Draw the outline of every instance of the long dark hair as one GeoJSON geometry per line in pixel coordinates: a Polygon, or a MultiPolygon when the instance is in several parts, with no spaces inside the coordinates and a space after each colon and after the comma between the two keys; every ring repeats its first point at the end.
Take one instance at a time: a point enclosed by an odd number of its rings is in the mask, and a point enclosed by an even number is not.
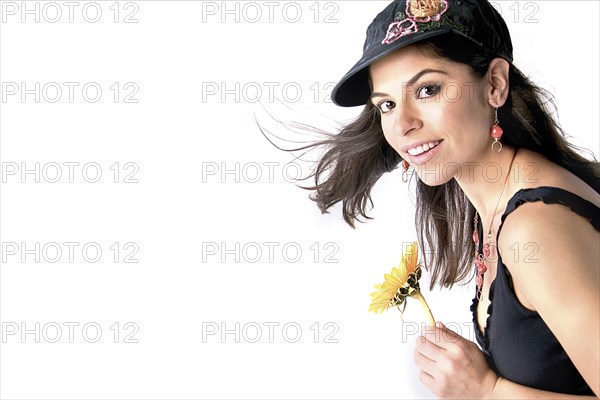
{"type": "MultiPolygon", "coordinates": [[[[403,159],[386,141],[380,123],[380,112],[368,101],[359,116],[336,134],[325,134],[326,138],[303,147],[287,150],[294,151],[321,148],[325,150],[315,169],[306,179],[314,179],[314,185],[303,188],[313,191],[310,197],[324,214],[332,206],[341,201],[344,220],[352,227],[363,218],[368,220],[367,209],[373,205],[370,193],[373,186],[382,175],[395,169],[403,159]]],[[[443,185],[429,186],[417,179],[415,220],[419,242],[425,265],[431,272],[430,289],[438,284],[442,287],[449,287],[470,275],[475,249],[471,238],[475,209],[455,180],[451,179],[443,185]]],[[[583,150],[567,142],[565,134],[551,113],[556,109],[553,96],[545,90],[537,86],[511,63],[509,73],[510,92],[506,104],[498,111],[505,133],[501,141],[514,148],[525,148],[541,154],[553,162],[575,174],[600,193],[600,165],[590,151],[591,161],[578,153],[583,150]]],[[[444,58],[470,66],[475,76],[481,78],[486,74],[490,61],[495,57],[470,41],[457,35],[448,34],[415,44],[421,50],[435,57],[444,58]]]]}

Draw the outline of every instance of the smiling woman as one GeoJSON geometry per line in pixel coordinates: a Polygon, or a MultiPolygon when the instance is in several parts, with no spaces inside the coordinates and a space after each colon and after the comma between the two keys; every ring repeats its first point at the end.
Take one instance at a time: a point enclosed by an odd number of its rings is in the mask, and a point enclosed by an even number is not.
{"type": "Polygon", "coordinates": [[[396,0],[382,11],[368,27],[363,56],[335,87],[331,99],[342,107],[365,105],[357,119],[326,139],[306,147],[326,149],[314,172],[313,198],[323,212],[342,201],[344,219],[351,225],[366,213],[372,187],[381,176],[401,165],[408,176],[411,166],[417,176],[416,226],[426,267],[431,270],[431,286],[449,287],[476,273],[476,291],[471,308],[479,347],[439,325],[416,342],[415,359],[422,383],[440,398],[549,398],[600,394],[599,254],[600,232],[600,163],[581,155],[579,149],[567,142],[558,123],[551,115],[552,96],[534,84],[513,64],[512,43],[507,26],[496,10],[486,0],[396,0]],[[563,288],[569,288],[568,302],[556,293],[563,288]]]}

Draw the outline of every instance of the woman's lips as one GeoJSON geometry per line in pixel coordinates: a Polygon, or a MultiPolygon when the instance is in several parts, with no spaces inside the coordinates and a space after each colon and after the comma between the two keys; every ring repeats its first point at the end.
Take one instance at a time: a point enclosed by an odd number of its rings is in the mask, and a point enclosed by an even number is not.
{"type": "Polygon", "coordinates": [[[428,161],[433,157],[434,157],[443,142],[443,139],[438,145],[433,148],[432,148],[421,154],[414,156],[407,153],[409,159],[412,164],[420,165],[428,161]]]}

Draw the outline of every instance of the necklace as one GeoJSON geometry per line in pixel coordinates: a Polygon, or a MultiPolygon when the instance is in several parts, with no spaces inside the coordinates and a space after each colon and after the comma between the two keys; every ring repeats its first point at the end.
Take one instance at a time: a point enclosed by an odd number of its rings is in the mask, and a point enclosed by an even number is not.
{"type": "Polygon", "coordinates": [[[483,281],[483,276],[487,269],[485,262],[491,253],[491,242],[493,221],[496,215],[500,200],[501,199],[507,184],[511,169],[518,150],[518,148],[514,154],[510,164],[508,172],[506,177],[491,220],[487,236],[487,243],[484,243],[483,249],[483,253],[479,253],[478,249],[479,243],[479,237],[477,228],[478,222],[478,212],[475,213],[474,222],[473,240],[475,244],[475,262],[474,262],[477,273],[476,281],[477,287],[477,299],[481,301],[481,296],[483,281]]]}

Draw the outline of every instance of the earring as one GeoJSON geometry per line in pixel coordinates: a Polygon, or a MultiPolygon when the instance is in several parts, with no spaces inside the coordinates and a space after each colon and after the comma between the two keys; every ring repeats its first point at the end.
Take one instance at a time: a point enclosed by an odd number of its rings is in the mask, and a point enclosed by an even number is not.
{"type": "Polygon", "coordinates": [[[402,160],[402,164],[403,170],[402,175],[402,179],[404,183],[408,182],[409,178],[408,172],[410,165],[406,160],[402,160]]]}
{"type": "Polygon", "coordinates": [[[494,124],[491,129],[490,132],[491,137],[494,139],[494,143],[492,145],[492,151],[499,152],[498,153],[502,151],[502,144],[500,140],[503,134],[503,129],[499,126],[498,113],[498,109],[496,106],[495,111],[495,119],[494,124]],[[499,148],[498,149],[497,151],[495,150],[495,146],[499,148]],[[500,145],[498,146],[495,145],[500,145]]]}

